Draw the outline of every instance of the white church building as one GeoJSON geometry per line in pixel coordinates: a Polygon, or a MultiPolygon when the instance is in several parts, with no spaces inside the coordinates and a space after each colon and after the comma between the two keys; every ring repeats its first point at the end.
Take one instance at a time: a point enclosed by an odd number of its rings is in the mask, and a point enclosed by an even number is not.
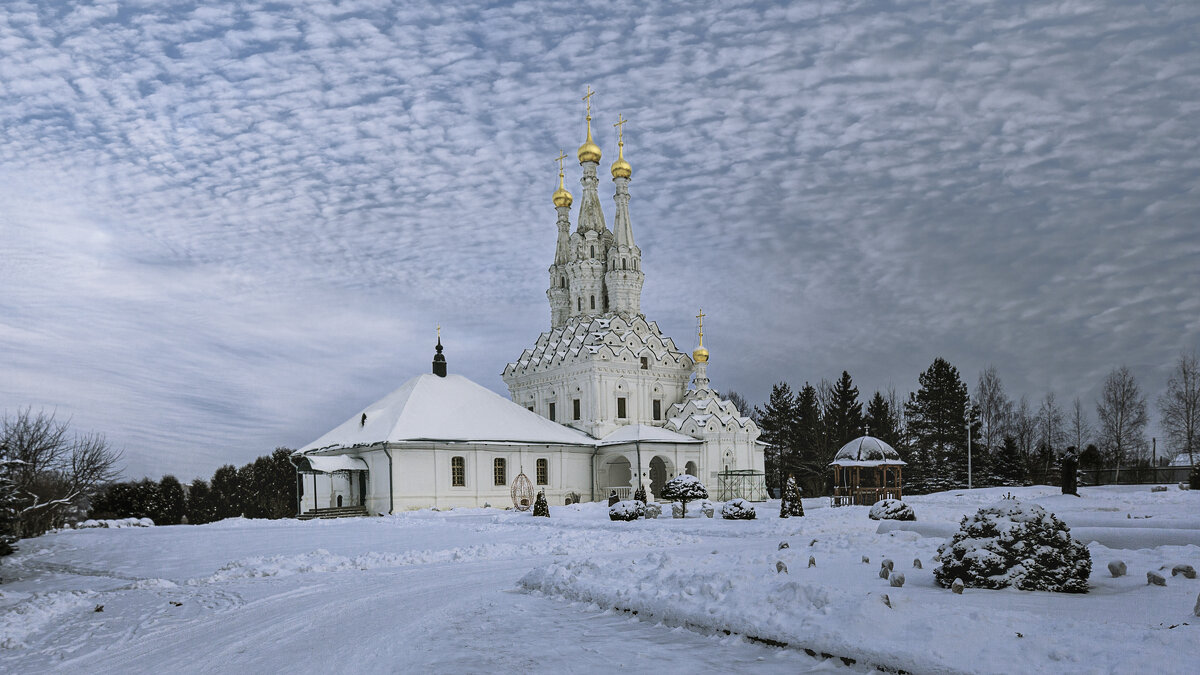
{"type": "Polygon", "coordinates": [[[502,371],[511,401],[462,376],[449,374],[439,335],[432,373],[420,375],[295,453],[302,513],[339,508],[386,514],[406,509],[512,505],[512,486],[521,474],[553,504],[600,500],[614,492],[626,499],[640,483],[654,496],[672,476],[686,473],[700,477],[714,499],[765,499],[764,454],[756,424],[710,386],[701,311],[698,346],[689,356],[639,309],[644,276],[629,213],[631,167],[623,155],[623,134],[619,135],[617,160],[610,166],[615,189],[615,212],[610,229],[601,205],[597,172],[602,154],[592,137],[589,92],[586,140],[577,152],[582,171],[582,196],[572,232],[572,196],[566,189],[560,156],[559,185],[552,198],[557,214],[557,243],[549,274],[550,328],[502,371]]]}

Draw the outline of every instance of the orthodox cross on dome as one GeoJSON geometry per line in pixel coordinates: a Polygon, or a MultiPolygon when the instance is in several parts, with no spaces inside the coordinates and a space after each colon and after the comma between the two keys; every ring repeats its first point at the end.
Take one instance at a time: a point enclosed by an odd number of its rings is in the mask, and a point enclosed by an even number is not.
{"type": "Polygon", "coordinates": [[[698,320],[698,332],[699,346],[703,347],[703,338],[704,334],[703,329],[703,319],[706,315],[704,314],[702,309],[700,309],[699,313],[696,317],[698,320]]]}
{"type": "Polygon", "coordinates": [[[624,119],[622,114],[619,114],[618,118],[618,122],[613,124],[614,127],[618,129],[619,139],[619,146],[623,146],[623,127],[629,120],[624,119]]]}
{"type": "Polygon", "coordinates": [[[563,174],[563,161],[568,157],[560,148],[560,155],[553,160],[558,163],[560,176],[564,175],[563,174]]]}
{"type": "Polygon", "coordinates": [[[590,89],[590,84],[585,87],[587,94],[581,99],[586,102],[587,118],[590,123],[591,115],[591,98],[596,92],[590,89]]]}

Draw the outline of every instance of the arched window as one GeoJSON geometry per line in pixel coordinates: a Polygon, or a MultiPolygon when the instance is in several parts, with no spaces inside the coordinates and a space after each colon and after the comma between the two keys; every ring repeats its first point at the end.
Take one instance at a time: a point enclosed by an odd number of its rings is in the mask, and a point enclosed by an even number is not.
{"type": "Polygon", "coordinates": [[[595,258],[595,249],[594,245],[590,247],[590,256],[591,258],[595,258]]]}
{"type": "Polygon", "coordinates": [[[688,475],[697,476],[697,466],[695,462],[690,461],[685,464],[685,473],[688,475]]]}
{"type": "Polygon", "coordinates": [[[566,286],[566,282],[565,277],[560,277],[560,287],[565,288],[566,286]]]}
{"type": "Polygon", "coordinates": [[[494,458],[494,484],[497,486],[504,486],[507,484],[506,475],[506,460],[503,458],[494,458]]]}
{"type": "Polygon", "coordinates": [[[538,485],[548,485],[548,460],[544,458],[539,458],[536,462],[536,480],[538,485]]]}
{"type": "Polygon", "coordinates": [[[595,310],[596,308],[595,300],[595,296],[593,295],[594,296],[590,296],[590,309],[595,310]]]}
{"type": "Polygon", "coordinates": [[[627,269],[627,261],[626,259],[622,259],[622,269],[625,270],[627,269]]]}
{"type": "Polygon", "coordinates": [[[465,458],[461,456],[455,456],[451,458],[451,474],[452,486],[457,487],[465,487],[465,458]]]}
{"type": "Polygon", "coordinates": [[[578,297],[580,298],[577,298],[577,309],[580,310],[582,309],[582,297],[578,297]]]}

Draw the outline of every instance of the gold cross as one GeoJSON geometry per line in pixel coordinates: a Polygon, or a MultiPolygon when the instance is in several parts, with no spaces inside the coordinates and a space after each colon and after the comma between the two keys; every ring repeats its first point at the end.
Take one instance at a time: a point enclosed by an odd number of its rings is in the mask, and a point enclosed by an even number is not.
{"type": "Polygon", "coordinates": [[[440,323],[438,323],[436,327],[438,340],[440,343],[440,323]]]}
{"type": "Polygon", "coordinates": [[[700,311],[696,318],[699,320],[699,335],[700,345],[703,346],[703,318],[706,316],[703,312],[701,308],[700,311]]]}
{"type": "Polygon", "coordinates": [[[560,155],[554,159],[559,163],[560,175],[563,171],[563,161],[567,156],[560,148],[560,155]]]}
{"type": "Polygon", "coordinates": [[[596,93],[590,89],[590,84],[586,88],[587,94],[581,99],[586,102],[587,106],[587,115],[590,120],[591,104],[590,98],[596,93]]]}
{"type": "Polygon", "coordinates": [[[628,120],[623,119],[623,115],[619,114],[619,121],[612,125],[618,129],[619,135],[619,144],[623,144],[623,126],[628,120]]]}

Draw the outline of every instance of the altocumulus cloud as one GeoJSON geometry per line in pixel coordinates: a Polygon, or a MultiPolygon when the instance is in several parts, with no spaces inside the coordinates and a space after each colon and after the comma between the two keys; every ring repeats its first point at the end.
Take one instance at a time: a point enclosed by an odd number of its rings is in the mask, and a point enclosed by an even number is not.
{"type": "Polygon", "coordinates": [[[947,356],[969,377],[994,362],[1012,391],[1090,397],[1108,368],[1129,363],[1153,394],[1174,356],[1200,337],[1200,47],[1200,6],[1193,2],[876,2],[667,4],[636,2],[490,5],[399,2],[10,2],[0,8],[0,352],[0,408],[47,407],[127,448],[128,474],[207,476],[222,462],[242,463],[280,444],[297,446],[427,366],[434,322],[444,324],[452,368],[503,392],[498,373],[546,324],[545,269],[553,253],[553,156],[582,142],[582,89],[596,88],[597,137],[609,162],[616,153],[611,121],[626,115],[635,233],[646,255],[645,312],[686,345],[697,306],[709,312],[714,382],[759,401],[781,376],[797,383],[850,371],[866,393],[892,384],[904,392],[936,354],[947,356]]]}

